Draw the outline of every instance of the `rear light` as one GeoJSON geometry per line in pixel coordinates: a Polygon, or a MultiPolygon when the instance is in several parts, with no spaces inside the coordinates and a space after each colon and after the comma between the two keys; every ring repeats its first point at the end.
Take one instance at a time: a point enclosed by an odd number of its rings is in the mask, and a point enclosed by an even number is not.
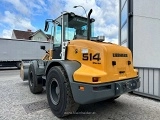
{"type": "Polygon", "coordinates": [[[92,82],[98,82],[99,80],[99,78],[97,77],[93,77],[92,80],[92,82]]]}
{"type": "Polygon", "coordinates": [[[116,61],[112,61],[112,66],[115,66],[116,65],[116,61]]]}
{"type": "Polygon", "coordinates": [[[132,64],[131,63],[131,61],[128,61],[128,65],[132,64]]]}
{"type": "Polygon", "coordinates": [[[79,90],[84,91],[85,87],[84,89],[84,86],[79,86],[79,90]]]}

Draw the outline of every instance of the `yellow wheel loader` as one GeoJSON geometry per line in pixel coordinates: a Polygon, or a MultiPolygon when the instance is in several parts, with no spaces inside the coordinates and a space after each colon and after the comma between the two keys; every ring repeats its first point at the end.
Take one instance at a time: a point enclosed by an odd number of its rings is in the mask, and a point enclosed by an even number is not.
{"type": "Polygon", "coordinates": [[[110,99],[114,99],[123,94],[134,90],[140,87],[140,83],[137,70],[133,68],[132,56],[131,52],[128,48],[124,47],[111,43],[104,42],[104,36],[93,37],[94,33],[93,29],[94,19],[90,17],[92,10],[92,8],[88,14],[87,18],[72,13],[65,12],[55,20],[47,19],[45,23],[45,31],[47,31],[50,23],[52,23],[54,27],[54,34],[53,49],[49,51],[46,51],[44,46],[41,46],[41,49],[45,50],[47,54],[43,59],[35,60],[27,64],[22,64],[21,71],[21,76],[23,80],[28,80],[31,92],[35,94],[43,92],[43,87],[46,86],[46,91],[47,95],[48,103],[51,109],[55,116],[59,117],[63,117],[70,114],[74,114],[78,108],[80,104],[87,104],[105,100],[110,99]]]}

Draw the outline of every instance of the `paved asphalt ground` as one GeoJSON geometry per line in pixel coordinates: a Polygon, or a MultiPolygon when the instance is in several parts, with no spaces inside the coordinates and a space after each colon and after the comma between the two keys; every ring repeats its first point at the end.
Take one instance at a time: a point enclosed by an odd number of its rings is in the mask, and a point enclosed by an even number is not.
{"type": "MultiPolygon", "coordinates": [[[[46,95],[45,90],[42,94],[34,95],[30,92],[27,81],[25,82],[22,81],[19,76],[19,72],[20,71],[15,68],[10,69],[12,68],[7,69],[3,68],[0,68],[0,120],[57,120],[58,118],[53,115],[47,103],[46,95]]],[[[144,98],[139,96],[128,94],[124,94],[119,98],[112,102],[107,102],[105,101],[93,104],[85,105],[80,106],[77,113],[76,113],[65,118],[64,119],[64,120],[68,119],[79,120],[79,119],[83,120],[87,119],[91,120],[95,119],[96,120],[160,120],[160,101],[157,101],[152,99],[144,98]]]]}

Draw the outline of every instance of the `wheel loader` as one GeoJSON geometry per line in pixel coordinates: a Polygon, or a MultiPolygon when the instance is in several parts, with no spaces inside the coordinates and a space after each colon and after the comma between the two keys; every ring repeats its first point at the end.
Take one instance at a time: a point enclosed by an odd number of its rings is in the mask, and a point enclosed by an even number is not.
{"type": "Polygon", "coordinates": [[[31,92],[35,94],[43,92],[43,87],[46,87],[46,90],[48,103],[54,115],[60,118],[75,113],[80,105],[94,103],[100,101],[111,99],[115,99],[126,92],[130,92],[140,87],[140,83],[137,70],[133,68],[132,55],[131,51],[128,48],[121,46],[108,42],[104,42],[104,36],[94,37],[93,27],[95,20],[90,17],[92,10],[91,8],[88,14],[87,18],[77,15],[72,12],[63,12],[56,20],[48,19],[45,22],[45,31],[47,31],[51,23],[54,27],[54,38],[52,46],[53,46],[52,50],[47,51],[44,46],[41,46],[41,49],[46,51],[46,56],[42,59],[31,61],[31,62],[22,64],[21,69],[21,79],[29,81],[29,87],[31,92]]]}

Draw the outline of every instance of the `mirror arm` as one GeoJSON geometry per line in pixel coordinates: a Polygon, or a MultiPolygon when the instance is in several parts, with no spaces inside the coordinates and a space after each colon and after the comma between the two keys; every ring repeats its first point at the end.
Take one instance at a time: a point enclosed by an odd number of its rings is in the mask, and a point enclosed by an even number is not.
{"type": "Polygon", "coordinates": [[[46,50],[43,50],[48,54],[50,53],[46,50]]]}

